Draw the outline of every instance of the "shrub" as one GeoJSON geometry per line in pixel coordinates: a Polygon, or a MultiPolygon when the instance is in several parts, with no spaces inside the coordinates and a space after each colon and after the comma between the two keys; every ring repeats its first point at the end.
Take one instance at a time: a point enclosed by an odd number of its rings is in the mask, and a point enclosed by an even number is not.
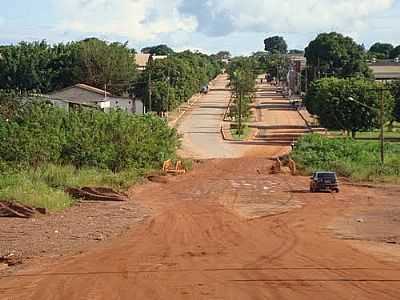
{"type": "Polygon", "coordinates": [[[143,116],[132,115],[121,111],[114,111],[108,114],[93,110],[74,111],[69,113],[51,106],[45,103],[32,101],[21,105],[11,119],[6,119],[0,115],[0,159],[2,163],[22,165],[37,168],[41,165],[49,163],[60,164],[72,164],[78,169],[86,166],[107,169],[116,172],[126,169],[158,167],[165,159],[174,158],[176,150],[179,144],[179,139],[175,129],[170,129],[165,121],[157,117],[149,115],[143,116]]]}

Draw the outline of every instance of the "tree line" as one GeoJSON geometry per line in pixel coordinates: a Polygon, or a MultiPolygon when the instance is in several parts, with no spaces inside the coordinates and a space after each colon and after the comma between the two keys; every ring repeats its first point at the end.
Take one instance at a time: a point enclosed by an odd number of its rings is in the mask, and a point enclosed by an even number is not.
{"type": "Polygon", "coordinates": [[[115,95],[128,95],[143,98],[147,107],[157,112],[172,110],[187,100],[194,94],[199,91],[201,86],[205,85],[221,71],[222,65],[218,57],[188,51],[176,53],[166,45],[161,45],[143,48],[141,52],[153,55],[166,56],[168,58],[151,61],[145,72],[138,72],[134,58],[135,50],[128,47],[127,43],[123,44],[116,42],[111,43],[94,38],[89,38],[81,41],[51,45],[44,41],[27,43],[23,42],[16,45],[0,46],[0,90],[27,91],[41,93],[47,93],[79,83],[84,83],[101,89],[105,89],[115,95]]]}
{"type": "Polygon", "coordinates": [[[134,86],[133,93],[143,99],[146,107],[150,107],[154,112],[165,112],[173,110],[199,92],[202,86],[208,85],[209,81],[214,78],[221,72],[222,66],[221,62],[215,57],[189,51],[171,54],[167,58],[155,60],[149,63],[145,71],[137,75],[137,82],[134,86]]]}
{"type": "Polygon", "coordinates": [[[132,57],[134,50],[128,48],[127,43],[123,44],[116,42],[110,43],[94,38],[90,38],[78,42],[62,43],[51,45],[44,41],[30,42],[22,42],[16,45],[0,46],[0,89],[26,91],[33,91],[46,93],[78,83],[85,83],[103,89],[106,85],[110,86],[110,91],[116,94],[123,94],[127,89],[128,83],[134,80],[136,73],[135,61],[132,57]]]}

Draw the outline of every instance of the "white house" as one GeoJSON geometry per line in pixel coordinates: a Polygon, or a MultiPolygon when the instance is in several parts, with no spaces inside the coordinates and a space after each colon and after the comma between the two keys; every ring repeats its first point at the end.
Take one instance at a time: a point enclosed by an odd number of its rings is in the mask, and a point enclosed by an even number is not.
{"type": "Polygon", "coordinates": [[[118,109],[123,110],[129,113],[133,113],[144,114],[144,107],[140,100],[132,99],[133,98],[114,96],[109,92],[84,84],[77,84],[49,94],[50,101],[56,106],[64,108],[68,110],[75,107],[80,106],[92,107],[107,112],[113,109],[118,109]]]}

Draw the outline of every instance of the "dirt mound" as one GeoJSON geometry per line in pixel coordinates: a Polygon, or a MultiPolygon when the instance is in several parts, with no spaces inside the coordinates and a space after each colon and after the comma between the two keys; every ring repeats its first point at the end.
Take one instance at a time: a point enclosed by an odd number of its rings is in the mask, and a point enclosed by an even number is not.
{"type": "Polygon", "coordinates": [[[148,176],[147,179],[152,182],[166,184],[168,183],[168,179],[164,176],[154,175],[150,175],[152,176],[148,176]]]}
{"type": "Polygon", "coordinates": [[[64,191],[76,199],[91,201],[113,201],[120,202],[128,200],[128,196],[123,193],[117,192],[110,188],[100,188],[102,187],[95,188],[89,187],[85,187],[80,189],[74,188],[68,188],[64,191]]]}
{"type": "Polygon", "coordinates": [[[23,218],[30,218],[32,217],[38,212],[42,214],[46,214],[46,210],[41,208],[35,208],[17,203],[13,202],[6,201],[4,202],[0,202],[0,217],[23,218]]]}

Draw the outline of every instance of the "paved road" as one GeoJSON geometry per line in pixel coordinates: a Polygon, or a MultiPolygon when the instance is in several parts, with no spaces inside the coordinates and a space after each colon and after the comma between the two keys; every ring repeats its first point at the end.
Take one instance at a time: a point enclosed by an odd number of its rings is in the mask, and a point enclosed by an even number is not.
{"type": "Polygon", "coordinates": [[[296,137],[296,132],[293,137],[292,125],[297,125],[302,133],[309,132],[304,121],[297,112],[290,106],[289,101],[281,96],[277,92],[277,88],[265,84],[256,86],[258,90],[255,101],[257,109],[258,121],[252,125],[259,127],[255,141],[240,142],[224,141],[220,132],[222,119],[230,100],[231,95],[230,91],[226,87],[228,83],[228,79],[226,75],[222,75],[217,78],[214,85],[208,95],[202,97],[193,108],[192,111],[188,112],[178,127],[178,131],[183,135],[183,147],[181,153],[184,156],[202,159],[215,158],[236,158],[246,156],[254,156],[273,157],[289,152],[291,141],[296,137]],[[265,127],[280,127],[281,132],[276,132],[273,130],[268,130],[268,134],[273,134],[273,136],[266,137],[265,127]],[[275,135],[283,132],[286,136],[280,136],[278,140],[275,135]]]}
{"type": "Polygon", "coordinates": [[[205,159],[210,158],[219,158],[238,157],[242,154],[242,150],[240,146],[229,144],[222,139],[221,132],[221,122],[230,100],[231,95],[230,91],[227,87],[228,82],[227,75],[220,75],[215,81],[209,93],[201,98],[193,107],[192,111],[188,112],[178,127],[178,131],[183,135],[183,144],[182,153],[186,156],[205,159]]]}

